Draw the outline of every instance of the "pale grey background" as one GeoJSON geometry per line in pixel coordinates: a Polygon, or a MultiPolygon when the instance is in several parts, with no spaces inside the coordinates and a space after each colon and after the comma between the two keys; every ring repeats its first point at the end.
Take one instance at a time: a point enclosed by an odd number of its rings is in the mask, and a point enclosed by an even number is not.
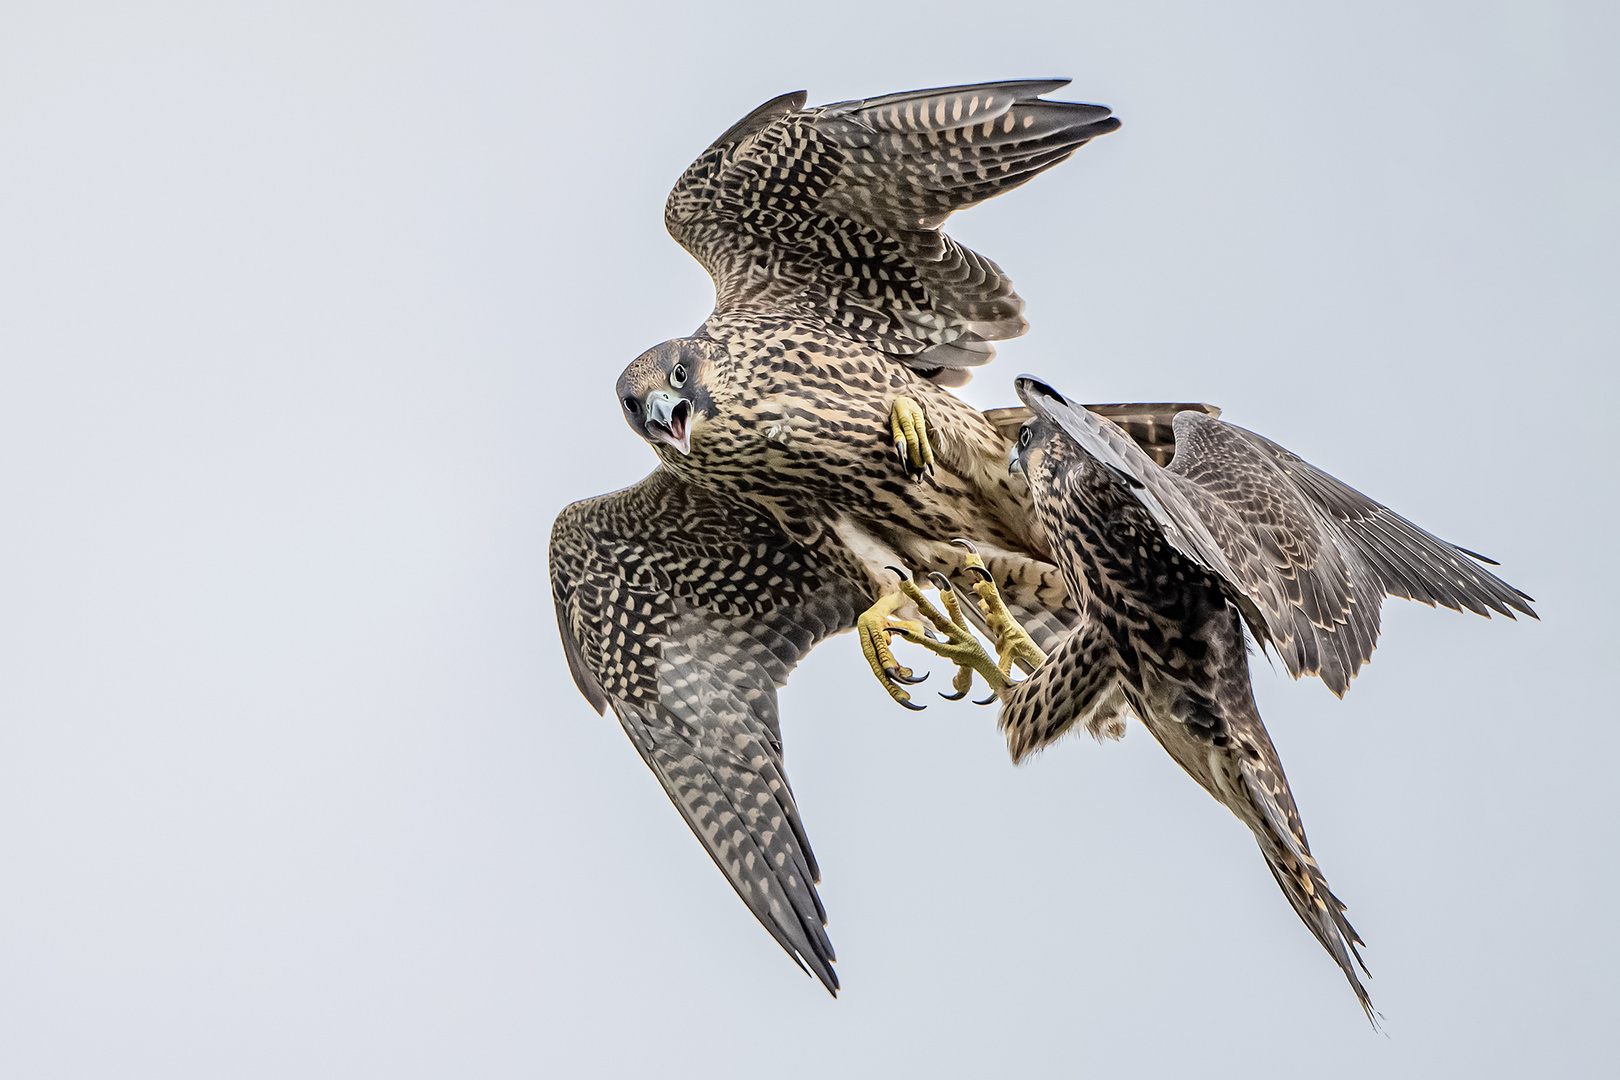
{"type": "Polygon", "coordinates": [[[1582,1076],[1614,1068],[1616,1013],[1616,484],[1608,429],[1616,388],[1616,20],[1608,4],[1180,5],[864,3],[580,10],[579,5],[4,5],[0,28],[0,1073],[7,1077],[1038,1076],[1582,1076]],[[1011,376],[1028,369],[1085,400],[1207,399],[1441,534],[1491,555],[1539,602],[1542,624],[1481,620],[1392,601],[1381,649],[1345,701],[1259,666],[1256,684],[1320,858],[1363,935],[1389,1037],[1371,1034],[1337,970],[1288,910],[1245,831],[1136,730],[1120,745],[1072,741],[1015,771],[985,709],[897,710],[865,676],[852,637],[822,647],[783,696],[789,768],[820,862],[845,994],[836,1002],[795,970],[729,891],[612,720],[595,717],[567,680],[543,562],[551,519],[564,503],[637,480],[653,460],[618,417],[611,380],[642,348],[695,327],[711,304],[708,281],[660,226],[667,187],[706,143],[761,99],[804,86],[818,102],[958,81],[1057,74],[1126,123],[1032,186],[957,219],[952,229],[1015,276],[1035,327],[968,388],[976,404],[1009,404],[1011,376]]]}

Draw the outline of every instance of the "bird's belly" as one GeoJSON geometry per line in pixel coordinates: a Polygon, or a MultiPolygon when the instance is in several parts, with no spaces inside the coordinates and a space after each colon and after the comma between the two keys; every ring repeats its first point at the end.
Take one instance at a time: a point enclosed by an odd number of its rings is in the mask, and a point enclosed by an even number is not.
{"type": "Polygon", "coordinates": [[[972,468],[964,478],[945,465],[918,483],[907,478],[891,441],[886,410],[872,403],[844,402],[835,413],[799,400],[780,396],[762,399],[745,408],[733,408],[694,434],[691,459],[677,464],[700,483],[717,484],[772,513],[791,533],[795,522],[817,516],[845,516],[922,570],[960,566],[962,551],[949,543],[961,536],[996,552],[1030,554],[1032,515],[1003,481],[986,484],[985,469],[972,468]]]}

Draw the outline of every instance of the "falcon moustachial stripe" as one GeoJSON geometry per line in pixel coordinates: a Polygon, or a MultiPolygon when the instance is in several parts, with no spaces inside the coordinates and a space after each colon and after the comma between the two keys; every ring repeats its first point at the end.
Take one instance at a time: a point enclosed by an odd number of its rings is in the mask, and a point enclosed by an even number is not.
{"type": "MultiPolygon", "coordinates": [[[[631,363],[616,388],[628,420],[662,459],[656,472],[632,488],[572,505],[558,518],[550,547],[554,601],[575,681],[597,710],[610,707],[711,856],[774,938],[833,990],[836,986],[813,858],[783,771],[775,693],[798,659],[825,636],[855,627],[888,692],[908,703],[888,642],[889,615],[912,613],[898,582],[930,571],[961,575],[967,560],[945,538],[974,535],[1018,618],[1042,641],[1054,640],[1077,616],[1030,509],[1027,486],[1004,467],[1022,410],[977,412],[946,391],[992,355],[989,343],[1023,332],[1022,304],[998,266],[939,232],[949,214],[1016,187],[1119,125],[1102,106],[1042,101],[1062,80],[954,87],[806,109],[802,92],[768,101],[722,135],[679,179],[665,207],[670,233],[709,270],[716,287],[716,309],[694,335],[659,345],[631,363]]],[[[1128,428],[1147,453],[1165,453],[1171,414],[1193,406],[1097,406],[1128,428]]]]}
{"type": "Polygon", "coordinates": [[[1243,627],[1280,656],[1292,675],[1317,674],[1340,695],[1377,644],[1382,597],[1392,595],[1486,615],[1534,614],[1526,596],[1477,565],[1483,558],[1446,543],[1259,435],[1193,410],[1173,417],[1174,451],[1168,465],[1154,462],[1108,419],[1070,404],[1048,386],[1024,376],[1016,387],[1033,414],[1018,435],[1011,466],[1024,474],[1081,618],[1046,657],[1021,635],[986,573],[973,585],[1001,656],[990,658],[960,618],[961,603],[942,581],[948,612],[920,605],[943,639],[906,638],[985,676],[1003,702],[1000,722],[1015,762],[1078,725],[1097,733],[1119,734],[1125,715],[1135,714],[1177,763],[1252,830],[1273,874],[1296,912],[1339,964],[1371,1020],[1373,1008],[1357,973],[1359,940],[1312,855],[1282,768],[1252,697],[1243,627]],[[1009,683],[1007,655],[1027,656],[1035,673],[1023,682],[1009,683]]]}

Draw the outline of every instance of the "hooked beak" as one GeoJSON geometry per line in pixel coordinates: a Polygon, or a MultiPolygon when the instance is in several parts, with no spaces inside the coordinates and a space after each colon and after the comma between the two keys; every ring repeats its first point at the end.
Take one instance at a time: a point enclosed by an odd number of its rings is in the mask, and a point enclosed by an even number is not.
{"type": "Polygon", "coordinates": [[[683,455],[690,455],[690,402],[662,390],[656,390],[647,395],[644,404],[647,431],[655,438],[675,448],[683,455]]]}
{"type": "Polygon", "coordinates": [[[1024,471],[1018,445],[1016,443],[1009,449],[1007,463],[1008,470],[1010,474],[1022,474],[1024,471]]]}

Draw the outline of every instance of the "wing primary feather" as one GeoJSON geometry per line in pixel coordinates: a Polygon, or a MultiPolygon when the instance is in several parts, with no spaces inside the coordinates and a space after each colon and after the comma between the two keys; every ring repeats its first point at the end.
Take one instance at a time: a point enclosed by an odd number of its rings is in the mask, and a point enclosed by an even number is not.
{"type": "Polygon", "coordinates": [[[1458,545],[1452,544],[1451,546],[1466,555],[1484,564],[1491,566],[1500,566],[1499,562],[1491,558],[1458,545]]]}

